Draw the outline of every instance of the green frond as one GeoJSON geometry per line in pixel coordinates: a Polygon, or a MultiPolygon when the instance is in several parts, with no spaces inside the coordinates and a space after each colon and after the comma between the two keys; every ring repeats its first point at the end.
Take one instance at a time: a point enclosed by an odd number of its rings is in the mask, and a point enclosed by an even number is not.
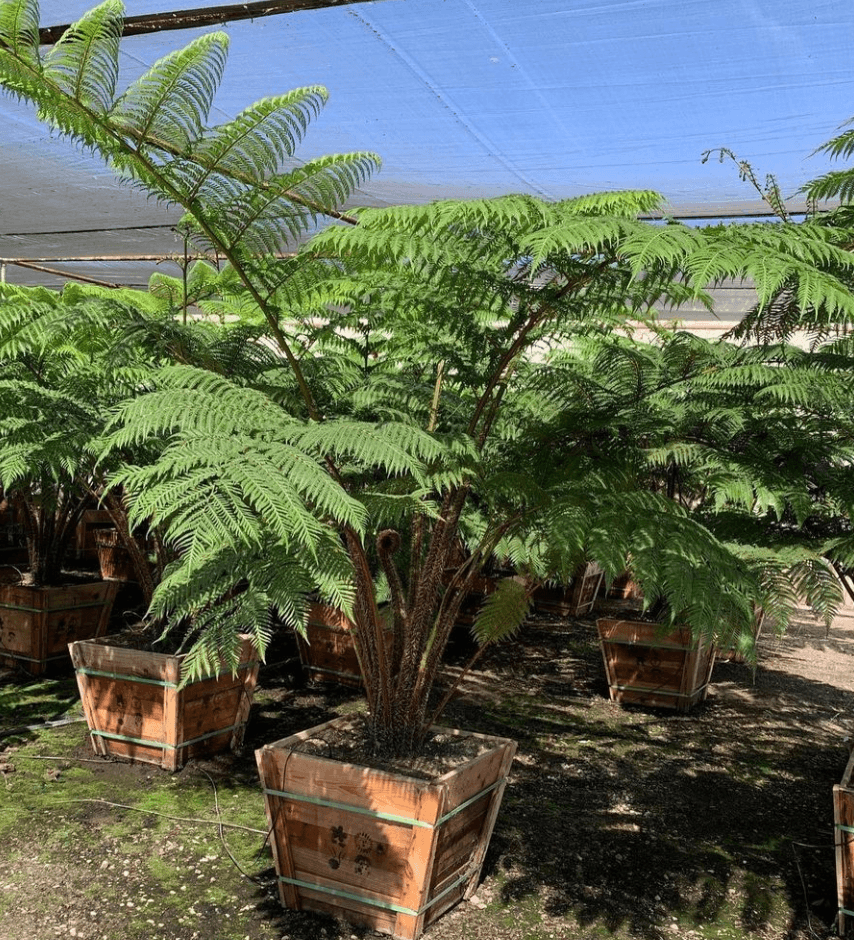
{"type": "Polygon", "coordinates": [[[104,0],[101,4],[86,13],[65,32],[44,57],[43,68],[44,77],[86,108],[99,113],[105,113],[112,106],[119,70],[118,60],[119,46],[123,24],[124,6],[121,0],[104,0]]]}
{"type": "Polygon", "coordinates": [[[649,190],[624,190],[618,191],[593,193],[565,200],[561,205],[570,213],[585,215],[616,215],[634,219],[639,215],[663,210],[664,198],[660,193],[649,190]]]}
{"type": "Polygon", "coordinates": [[[620,254],[627,259],[635,276],[640,276],[661,265],[682,269],[695,252],[703,247],[703,236],[700,230],[677,224],[657,226],[645,225],[639,226],[624,239],[620,247],[620,254]]]}
{"type": "Polygon", "coordinates": [[[293,429],[289,437],[294,444],[319,455],[328,454],[339,460],[353,460],[363,466],[380,468],[392,476],[408,473],[420,476],[424,469],[424,463],[439,459],[443,452],[441,445],[434,437],[420,429],[406,424],[389,422],[381,424],[338,419],[293,429]]]}
{"type": "Polygon", "coordinates": [[[320,85],[291,90],[287,93],[262,99],[249,106],[231,121],[208,130],[192,151],[204,174],[195,188],[198,193],[204,179],[212,174],[232,172],[239,175],[245,175],[256,181],[262,181],[278,173],[286,160],[293,156],[312,119],[318,115],[328,99],[328,92],[320,85]]]}
{"type": "Polygon", "coordinates": [[[144,146],[151,143],[181,151],[197,141],[201,134],[222,76],[227,56],[228,38],[224,32],[212,32],[200,36],[181,49],[168,54],[156,62],[146,73],[131,84],[115,103],[110,112],[111,122],[136,142],[144,146]]]}
{"type": "Polygon", "coordinates": [[[358,498],[365,508],[372,528],[378,530],[386,527],[403,526],[416,514],[435,520],[439,518],[439,506],[429,498],[431,490],[423,489],[408,493],[388,493],[375,490],[360,493],[358,498]]]}
{"type": "MultiPolygon", "coordinates": [[[[843,203],[850,203],[854,194],[854,172],[851,168],[827,173],[807,182],[799,191],[811,202],[815,203],[836,199],[843,203]]],[[[816,149],[813,154],[822,154],[833,160],[848,159],[854,154],[854,129],[851,128],[852,119],[840,126],[844,129],[816,149]]]]}
{"type": "Polygon", "coordinates": [[[472,627],[472,632],[479,645],[483,646],[487,644],[512,638],[519,631],[532,605],[525,586],[521,581],[510,578],[503,578],[498,581],[496,590],[486,597],[472,627]]]}
{"type": "Polygon", "coordinates": [[[850,169],[831,171],[808,182],[801,191],[810,201],[815,203],[836,200],[844,204],[854,201],[854,170],[850,169]]]}
{"type": "Polygon", "coordinates": [[[39,61],[39,8],[37,0],[19,0],[19,2],[5,2],[0,5],[0,56],[5,48],[12,56],[36,66],[39,61]]]}

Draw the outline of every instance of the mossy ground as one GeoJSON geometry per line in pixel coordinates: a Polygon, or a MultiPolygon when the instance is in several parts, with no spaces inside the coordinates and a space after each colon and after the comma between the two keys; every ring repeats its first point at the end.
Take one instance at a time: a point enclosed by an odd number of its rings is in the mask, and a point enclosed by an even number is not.
{"type": "MultiPolygon", "coordinates": [[[[768,643],[755,678],[746,666],[718,665],[710,699],[689,716],[620,708],[608,702],[592,619],[533,622],[519,641],[495,651],[447,712],[449,724],[517,738],[519,750],[477,894],[428,929],[431,940],[628,940],[673,937],[691,940],[817,940],[831,935],[836,903],[830,792],[845,766],[844,717],[854,714],[854,671],[837,668],[854,649],[854,621],[846,621],[828,644],[817,632],[768,643]],[[822,681],[822,655],[837,657],[824,671],[832,681],[822,681]],[[808,656],[813,671],[798,664],[808,656]]],[[[51,940],[60,936],[88,940],[346,940],[371,934],[325,917],[284,911],[278,902],[253,751],[256,747],[359,706],[359,696],[345,688],[300,686],[290,665],[264,668],[243,752],[190,763],[174,776],[153,767],[94,759],[83,722],[0,737],[0,940],[51,940]]],[[[27,679],[10,673],[0,680],[0,732],[80,714],[73,679],[27,679]]]]}

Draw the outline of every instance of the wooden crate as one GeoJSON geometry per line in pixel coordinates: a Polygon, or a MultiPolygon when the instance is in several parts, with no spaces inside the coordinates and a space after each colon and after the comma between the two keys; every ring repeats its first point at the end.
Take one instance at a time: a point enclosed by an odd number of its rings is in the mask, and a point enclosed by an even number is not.
{"type": "Polygon", "coordinates": [[[846,928],[854,923],[854,748],[851,753],[840,784],[833,786],[835,847],[838,906],[838,936],[845,936],[846,928]]]}
{"type": "Polygon", "coordinates": [[[642,589],[638,583],[634,581],[631,572],[626,572],[613,580],[607,591],[607,597],[614,599],[630,599],[639,600],[643,599],[644,594],[642,589]]]}
{"type": "Polygon", "coordinates": [[[117,638],[107,637],[101,640],[72,643],[70,649],[84,711],[96,754],[155,764],[169,771],[178,770],[189,759],[238,748],[242,743],[259,667],[256,650],[250,638],[242,639],[241,663],[235,675],[225,666],[220,673],[179,687],[184,656],[139,650],[116,645],[117,638]]]}
{"type": "Polygon", "coordinates": [[[611,700],[624,704],[639,704],[685,712],[706,698],[716,652],[710,642],[693,637],[689,627],[683,626],[663,635],[659,624],[640,621],[602,619],[596,621],[608,681],[611,700]]]}
{"type": "Polygon", "coordinates": [[[588,562],[577,570],[568,587],[554,588],[544,586],[536,589],[532,597],[534,606],[540,610],[565,616],[581,616],[590,612],[594,605],[605,573],[596,562],[588,562]]]}
{"type": "Polygon", "coordinates": [[[136,577],[130,554],[125,547],[116,528],[96,528],[93,533],[102,579],[126,582],[136,581],[136,577]]]}
{"type": "MultiPolygon", "coordinates": [[[[20,504],[9,500],[0,511],[0,565],[7,565],[24,566],[28,564],[28,552],[24,533],[23,512],[20,504]]],[[[0,491],[0,507],[3,503],[3,495],[0,491]]]]}
{"type": "MultiPolygon", "coordinates": [[[[727,636],[724,643],[716,647],[716,662],[729,662],[741,664],[746,662],[746,656],[740,645],[738,636],[727,636]]],[[[754,616],[752,637],[754,648],[765,621],[765,613],[763,609],[754,606],[754,616]]]]}
{"type": "MultiPolygon", "coordinates": [[[[362,687],[362,673],[351,632],[353,624],[340,609],[317,603],[311,605],[306,630],[306,638],[296,635],[301,663],[313,679],[320,681],[335,682],[356,688],[362,687]]],[[[390,629],[385,633],[387,649],[391,650],[392,634],[390,629]]]]}
{"type": "Polygon", "coordinates": [[[347,719],[339,719],[271,744],[256,752],[283,906],[326,912],[404,940],[415,940],[429,923],[475,890],[517,744],[509,740],[472,735],[488,745],[488,751],[450,772],[427,781],[301,753],[296,749],[303,740],[317,735],[329,726],[347,726],[347,719]]]}
{"type": "Polygon", "coordinates": [[[94,533],[99,529],[111,529],[114,524],[108,511],[93,509],[84,511],[75,531],[74,550],[75,556],[78,561],[96,561],[98,556],[94,533]]]}
{"type": "Polygon", "coordinates": [[[100,581],[92,583],[57,587],[4,584],[0,585],[0,661],[23,668],[32,675],[40,675],[53,666],[69,665],[68,644],[74,641],[99,637],[105,635],[118,588],[118,584],[100,581]]]}

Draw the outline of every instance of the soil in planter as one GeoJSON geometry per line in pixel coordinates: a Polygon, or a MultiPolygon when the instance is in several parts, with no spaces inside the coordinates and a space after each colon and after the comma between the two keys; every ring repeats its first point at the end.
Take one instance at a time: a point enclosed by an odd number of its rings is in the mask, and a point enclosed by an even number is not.
{"type": "Polygon", "coordinates": [[[431,730],[417,755],[404,758],[380,758],[373,754],[364,722],[359,715],[352,717],[346,726],[335,728],[324,728],[321,733],[293,746],[294,750],[346,763],[357,764],[375,769],[404,775],[417,779],[428,780],[445,773],[472,760],[491,749],[490,742],[465,734],[444,733],[441,729],[431,730]]]}
{"type": "MultiPolygon", "coordinates": [[[[98,575],[89,570],[74,568],[76,569],[63,569],[60,580],[55,584],[37,586],[65,587],[83,584],[89,584],[100,579],[98,575]]],[[[0,569],[0,584],[21,584],[26,571],[26,566],[2,565],[0,569]]]]}
{"type": "Polygon", "coordinates": [[[121,629],[114,634],[109,635],[109,645],[125,649],[130,649],[167,655],[176,655],[181,650],[181,646],[184,639],[183,633],[177,630],[171,631],[161,639],[162,630],[145,623],[137,621],[130,624],[123,624],[121,629]]]}

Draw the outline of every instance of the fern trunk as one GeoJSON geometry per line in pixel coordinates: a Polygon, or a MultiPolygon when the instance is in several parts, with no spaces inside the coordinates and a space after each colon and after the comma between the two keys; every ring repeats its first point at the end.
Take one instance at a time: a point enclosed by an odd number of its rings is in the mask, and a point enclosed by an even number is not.
{"type": "Polygon", "coordinates": [[[61,583],[63,565],[70,544],[85,510],[90,504],[88,497],[79,497],[61,492],[54,506],[46,506],[36,497],[32,495],[23,497],[24,524],[29,563],[29,567],[23,578],[23,583],[52,586],[61,583]]]}
{"type": "Polygon", "coordinates": [[[117,531],[122,544],[130,556],[132,567],[142,594],[146,609],[151,603],[155,587],[159,580],[159,570],[149,562],[147,552],[130,530],[127,511],[120,496],[113,491],[109,491],[104,498],[104,504],[117,531]]]}
{"type": "Polygon", "coordinates": [[[364,545],[352,532],[347,541],[357,586],[354,641],[363,673],[368,705],[367,727],[371,745],[376,753],[384,756],[407,757],[419,751],[429,728],[427,717],[443,654],[462,606],[479,571],[479,565],[470,565],[465,575],[443,588],[442,576],[453,555],[460,514],[467,494],[465,490],[455,490],[445,497],[443,511],[425,540],[424,525],[412,544],[420,548],[426,543],[422,558],[411,558],[409,584],[405,588],[393,556],[403,545],[399,532],[385,529],[377,538],[377,553],[390,586],[394,642],[387,656],[384,634],[386,624],[376,600],[375,585],[364,545]]]}

